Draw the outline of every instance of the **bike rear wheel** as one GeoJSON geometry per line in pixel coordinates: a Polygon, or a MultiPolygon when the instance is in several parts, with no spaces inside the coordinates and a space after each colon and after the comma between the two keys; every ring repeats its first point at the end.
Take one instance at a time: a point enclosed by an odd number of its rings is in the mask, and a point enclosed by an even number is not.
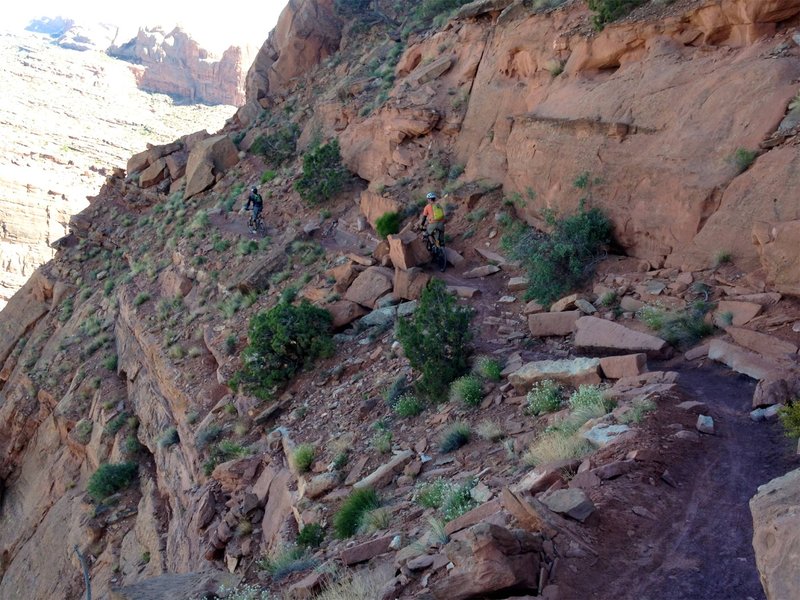
{"type": "Polygon", "coordinates": [[[438,267],[441,272],[445,271],[447,264],[447,260],[445,251],[443,247],[438,245],[433,245],[434,250],[433,257],[435,266],[438,267]]]}

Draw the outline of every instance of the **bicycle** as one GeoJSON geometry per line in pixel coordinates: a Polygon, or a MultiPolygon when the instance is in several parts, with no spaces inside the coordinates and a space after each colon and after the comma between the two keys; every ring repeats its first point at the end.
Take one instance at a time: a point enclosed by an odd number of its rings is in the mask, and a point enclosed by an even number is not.
{"type": "Polygon", "coordinates": [[[444,245],[443,234],[440,230],[435,230],[434,235],[429,235],[425,229],[421,229],[424,242],[434,264],[442,272],[446,271],[447,259],[444,245]]]}
{"type": "Polygon", "coordinates": [[[257,220],[254,220],[254,212],[251,208],[249,211],[250,215],[248,221],[248,227],[251,233],[256,233],[262,237],[266,236],[267,231],[266,226],[263,220],[262,213],[259,213],[257,220]]]}

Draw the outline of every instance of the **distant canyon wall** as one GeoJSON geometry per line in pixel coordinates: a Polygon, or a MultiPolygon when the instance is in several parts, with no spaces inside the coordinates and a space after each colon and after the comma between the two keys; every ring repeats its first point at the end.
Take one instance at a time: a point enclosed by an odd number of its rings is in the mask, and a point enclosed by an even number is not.
{"type": "Polygon", "coordinates": [[[140,28],[136,37],[119,46],[111,46],[108,50],[109,55],[131,62],[138,86],[143,90],[163,93],[187,99],[194,102],[240,106],[245,103],[245,76],[255,54],[255,48],[231,46],[220,57],[216,57],[197,43],[185,32],[178,28],[168,31],[157,28],[140,28]]]}
{"type": "Polygon", "coordinates": [[[114,167],[124,167],[130,155],[145,149],[148,143],[167,143],[191,131],[220,129],[235,110],[232,106],[178,105],[165,96],[156,96],[139,91],[127,64],[97,52],[78,52],[61,48],[42,36],[30,34],[12,35],[0,35],[0,82],[4,91],[0,98],[0,310],[41,264],[52,258],[54,251],[49,245],[65,234],[70,216],[87,207],[87,197],[96,194],[114,167]]]}

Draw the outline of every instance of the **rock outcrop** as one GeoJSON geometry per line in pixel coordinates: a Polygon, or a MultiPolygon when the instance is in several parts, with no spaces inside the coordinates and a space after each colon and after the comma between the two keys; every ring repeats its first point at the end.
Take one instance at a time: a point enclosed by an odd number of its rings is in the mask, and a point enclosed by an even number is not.
{"type": "Polygon", "coordinates": [[[247,47],[230,46],[219,58],[203,48],[184,31],[179,26],[170,31],[159,28],[140,28],[136,37],[122,44],[109,46],[108,52],[111,56],[134,63],[131,68],[141,89],[177,96],[195,102],[239,106],[245,103],[245,83],[246,71],[253,59],[252,50],[247,47]]]}
{"type": "Polygon", "coordinates": [[[800,535],[800,470],[795,470],[760,487],[757,494],[750,500],[750,508],[753,518],[753,545],[762,583],[768,600],[780,600],[786,598],[794,598],[800,596],[800,535]]]}

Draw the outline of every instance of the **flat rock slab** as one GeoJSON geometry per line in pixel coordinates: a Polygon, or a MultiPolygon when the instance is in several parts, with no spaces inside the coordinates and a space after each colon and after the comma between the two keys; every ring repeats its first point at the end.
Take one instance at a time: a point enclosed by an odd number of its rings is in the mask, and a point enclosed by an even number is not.
{"type": "Polygon", "coordinates": [[[595,507],[584,491],[579,488],[570,488],[568,489],[557,490],[543,495],[540,499],[547,508],[554,512],[565,515],[580,522],[584,522],[595,510],[595,507]]]}
{"type": "Polygon", "coordinates": [[[620,440],[623,435],[627,435],[630,431],[630,427],[623,424],[612,425],[604,424],[600,424],[583,433],[583,437],[595,446],[601,448],[620,440]]]}
{"type": "Polygon", "coordinates": [[[391,534],[374,540],[371,540],[344,550],[340,553],[340,557],[343,563],[348,566],[367,561],[388,551],[395,535],[391,534]]]}
{"type": "Polygon", "coordinates": [[[529,283],[529,279],[526,277],[514,277],[509,280],[507,287],[508,291],[520,291],[527,290],[529,283]]]}
{"type": "Polygon", "coordinates": [[[576,302],[579,298],[579,294],[572,294],[562,298],[553,303],[550,308],[550,312],[560,312],[568,310],[574,309],[576,302]]]}
{"type": "Polygon", "coordinates": [[[509,381],[519,394],[527,393],[536,382],[546,379],[551,379],[571,385],[575,387],[582,384],[599,384],[601,380],[599,373],[600,360],[596,358],[581,357],[573,359],[529,362],[509,376],[509,381]]]}
{"type": "Polygon", "coordinates": [[[498,253],[484,248],[476,247],[475,251],[486,260],[491,263],[502,266],[508,263],[506,258],[498,253]]]}
{"type": "Polygon", "coordinates": [[[459,297],[469,299],[481,293],[479,289],[466,286],[447,286],[448,292],[452,293],[459,297]]]}
{"type": "Polygon", "coordinates": [[[737,327],[728,327],[726,331],[734,340],[737,344],[741,346],[765,356],[773,356],[777,358],[785,358],[798,353],[798,346],[789,341],[781,339],[771,335],[762,333],[748,329],[737,327]]]}
{"type": "Polygon", "coordinates": [[[739,326],[746,324],[758,315],[763,309],[763,305],[753,302],[719,301],[716,313],[718,315],[725,313],[729,313],[733,316],[732,325],[739,326]]]}
{"type": "Polygon", "coordinates": [[[708,355],[710,359],[723,363],[733,370],[757,380],[771,379],[775,378],[776,370],[775,361],[766,359],[760,355],[733,344],[720,340],[714,340],[710,343],[708,355]]]}
{"type": "Polygon", "coordinates": [[[583,314],[579,311],[567,311],[565,312],[552,312],[532,314],[528,315],[528,324],[531,335],[535,337],[564,336],[571,335],[575,330],[577,321],[583,314]]]}
{"type": "Polygon", "coordinates": [[[668,346],[666,341],[655,336],[635,331],[617,323],[590,316],[579,318],[576,325],[577,330],[574,344],[577,349],[600,351],[605,350],[613,350],[634,353],[642,352],[652,357],[662,356],[667,352],[668,346]]]}
{"type": "Polygon", "coordinates": [[[463,273],[463,277],[467,279],[472,279],[484,277],[497,273],[501,270],[499,266],[493,265],[486,265],[469,270],[463,273]]]}
{"type": "Polygon", "coordinates": [[[600,366],[605,378],[610,379],[620,379],[626,377],[630,377],[639,375],[645,371],[647,367],[647,356],[643,353],[638,353],[629,355],[606,357],[600,359],[600,366]]]}
{"type": "Polygon", "coordinates": [[[383,487],[392,481],[395,473],[401,469],[413,458],[414,452],[410,450],[406,450],[396,455],[387,463],[381,466],[368,476],[354,484],[354,489],[374,488],[375,489],[383,487]]]}
{"type": "Polygon", "coordinates": [[[445,533],[449,535],[470,527],[489,518],[502,510],[503,506],[501,500],[497,499],[492,501],[485,503],[447,523],[445,527],[445,533]]]}

